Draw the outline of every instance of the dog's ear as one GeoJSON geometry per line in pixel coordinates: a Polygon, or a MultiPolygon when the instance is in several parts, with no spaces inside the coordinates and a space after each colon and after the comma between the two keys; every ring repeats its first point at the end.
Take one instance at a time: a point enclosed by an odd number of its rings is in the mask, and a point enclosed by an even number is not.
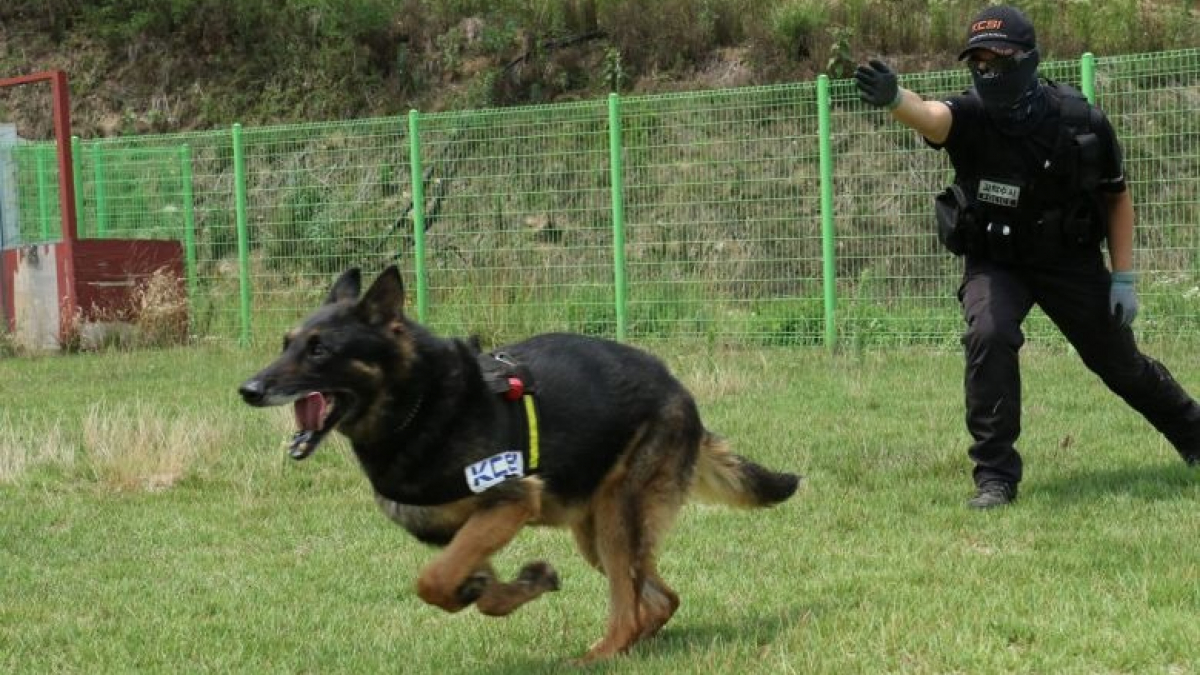
{"type": "Polygon", "coordinates": [[[326,304],[330,304],[345,300],[353,300],[357,299],[361,291],[361,271],[357,268],[351,268],[341,274],[332,287],[326,300],[326,304]]]}
{"type": "Polygon", "coordinates": [[[368,323],[374,325],[382,325],[404,319],[404,285],[397,268],[393,265],[384,270],[376,279],[359,302],[358,309],[361,317],[368,323]]]}

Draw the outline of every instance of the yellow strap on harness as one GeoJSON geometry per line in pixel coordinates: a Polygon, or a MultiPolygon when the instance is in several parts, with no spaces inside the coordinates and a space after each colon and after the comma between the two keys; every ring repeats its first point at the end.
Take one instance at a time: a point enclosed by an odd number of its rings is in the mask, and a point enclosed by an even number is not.
{"type": "Polygon", "coordinates": [[[539,464],[539,436],[536,410],[532,394],[527,394],[522,397],[524,402],[527,422],[528,426],[528,437],[529,447],[528,470],[533,470],[537,468],[539,464]]]}

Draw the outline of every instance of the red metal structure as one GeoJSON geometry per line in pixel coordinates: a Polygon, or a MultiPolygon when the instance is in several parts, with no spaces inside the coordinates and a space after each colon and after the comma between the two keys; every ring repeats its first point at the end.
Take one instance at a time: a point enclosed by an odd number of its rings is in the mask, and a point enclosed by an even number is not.
{"type": "MultiPolygon", "coordinates": [[[[59,183],[59,198],[62,223],[62,255],[58,264],[58,284],[62,292],[60,296],[60,321],[70,321],[77,306],[73,283],[74,273],[73,245],[77,238],[77,216],[75,204],[71,133],[69,93],[65,71],[57,70],[40,72],[12,78],[0,79],[0,88],[43,82],[51,83],[53,106],[53,122],[56,140],[59,183]]],[[[5,297],[5,314],[9,319],[9,329],[14,331],[14,312],[11,298],[5,297]]],[[[6,259],[1,265],[6,280],[11,271],[6,259]]],[[[10,296],[13,292],[11,285],[6,283],[4,296],[10,296]]],[[[60,331],[69,328],[69,324],[60,324],[60,331]]]]}
{"type": "Polygon", "coordinates": [[[130,302],[138,280],[162,269],[179,281],[182,289],[183,270],[181,245],[176,241],[121,239],[78,239],[78,233],[71,136],[70,106],[66,74],[62,71],[48,71],[0,80],[0,88],[44,82],[50,82],[53,99],[53,120],[57,151],[59,199],[62,231],[60,242],[24,246],[0,252],[0,308],[7,319],[9,332],[32,348],[60,347],[85,322],[98,319],[127,321],[132,319],[130,302]]]}

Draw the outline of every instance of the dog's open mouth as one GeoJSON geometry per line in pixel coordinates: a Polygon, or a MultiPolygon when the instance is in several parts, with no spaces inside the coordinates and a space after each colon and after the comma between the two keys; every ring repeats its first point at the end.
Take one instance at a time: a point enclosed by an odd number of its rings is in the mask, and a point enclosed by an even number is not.
{"type": "Polygon", "coordinates": [[[297,429],[288,447],[289,454],[293,459],[300,460],[310,456],[324,438],[335,426],[342,413],[336,397],[331,394],[316,392],[312,392],[297,399],[294,403],[294,410],[297,429]]]}

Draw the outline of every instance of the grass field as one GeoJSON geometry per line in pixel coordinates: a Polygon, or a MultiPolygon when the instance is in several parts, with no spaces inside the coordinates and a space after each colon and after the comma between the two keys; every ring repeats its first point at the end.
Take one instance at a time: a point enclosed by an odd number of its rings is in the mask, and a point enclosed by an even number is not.
{"type": "MultiPolygon", "coordinates": [[[[709,426],[731,438],[738,450],[771,466],[805,473],[807,486],[797,499],[771,510],[745,513],[690,505],[668,541],[660,569],[684,599],[680,611],[659,637],[617,661],[587,669],[598,673],[1191,673],[1200,671],[1200,471],[1187,469],[1164,441],[1112,395],[1061,344],[1044,342],[1025,349],[1025,480],[1018,505],[998,512],[972,513],[963,505],[971,490],[962,418],[960,356],[956,351],[901,349],[832,355],[816,349],[716,350],[656,346],[696,393],[709,426]]],[[[376,512],[366,483],[340,438],[301,464],[289,460],[281,447],[291,425],[287,410],[258,411],[239,404],[234,387],[269,357],[256,351],[200,349],[0,360],[0,672],[11,673],[560,673],[602,633],[606,608],[604,581],[573,552],[566,532],[527,529],[496,561],[505,575],[536,556],[556,564],[564,587],[502,621],[468,611],[451,616],[421,603],[414,593],[415,574],[432,553],[376,512]]],[[[1200,392],[1200,367],[1192,344],[1146,345],[1194,392],[1200,392]]]]}

